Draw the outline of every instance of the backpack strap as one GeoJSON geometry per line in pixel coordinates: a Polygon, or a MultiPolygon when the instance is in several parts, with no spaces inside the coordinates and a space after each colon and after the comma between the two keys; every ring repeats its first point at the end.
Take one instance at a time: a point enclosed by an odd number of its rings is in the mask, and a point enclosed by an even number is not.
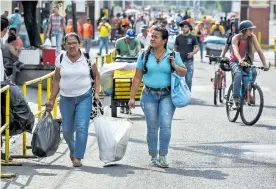
{"type": "MultiPolygon", "coordinates": [[[[175,57],[175,51],[172,51],[173,55],[174,59],[175,57]]],[[[171,65],[172,72],[176,71],[175,70],[171,65]]]]}
{"type": "Polygon", "coordinates": [[[60,65],[63,59],[63,52],[60,56],[60,65]]]}
{"type": "Polygon", "coordinates": [[[93,73],[90,59],[89,53],[83,53],[85,57],[87,62],[90,69],[90,75],[93,81],[95,79],[93,73]]]}

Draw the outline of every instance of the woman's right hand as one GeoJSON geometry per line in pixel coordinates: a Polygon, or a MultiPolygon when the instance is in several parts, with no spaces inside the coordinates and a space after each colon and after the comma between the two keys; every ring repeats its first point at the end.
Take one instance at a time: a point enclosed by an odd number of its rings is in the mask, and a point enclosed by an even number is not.
{"type": "Polygon", "coordinates": [[[243,60],[240,64],[241,66],[246,67],[248,66],[248,63],[244,61],[243,60]]]}
{"type": "Polygon", "coordinates": [[[134,98],[130,98],[128,105],[130,108],[135,108],[135,99],[134,98]]]}
{"type": "Polygon", "coordinates": [[[53,110],[54,102],[55,101],[50,100],[44,105],[46,106],[46,110],[47,112],[51,112],[53,110]]]}

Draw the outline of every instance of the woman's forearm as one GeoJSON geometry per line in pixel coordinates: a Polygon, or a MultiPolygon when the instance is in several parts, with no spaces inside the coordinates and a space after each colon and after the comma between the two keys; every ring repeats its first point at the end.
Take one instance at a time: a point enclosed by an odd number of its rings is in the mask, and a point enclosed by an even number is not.
{"type": "Polygon", "coordinates": [[[55,80],[52,82],[52,87],[51,96],[49,100],[51,101],[55,101],[56,97],[59,92],[59,81],[55,80]]]}
{"type": "Polygon", "coordinates": [[[135,98],[137,92],[139,88],[141,83],[141,79],[137,78],[134,77],[133,82],[132,80],[132,84],[130,98],[131,99],[135,98]]]}
{"type": "Polygon", "coordinates": [[[100,74],[96,74],[95,83],[95,94],[99,94],[100,90],[100,74]]]}

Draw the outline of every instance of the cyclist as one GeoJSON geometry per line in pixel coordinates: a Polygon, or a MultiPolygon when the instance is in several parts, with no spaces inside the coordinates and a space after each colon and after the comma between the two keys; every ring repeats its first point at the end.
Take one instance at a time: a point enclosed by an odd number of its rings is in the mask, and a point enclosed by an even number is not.
{"type": "Polygon", "coordinates": [[[227,38],[226,44],[225,45],[221,54],[221,57],[225,57],[225,55],[229,48],[231,52],[231,47],[232,39],[235,35],[239,33],[238,28],[238,21],[236,20],[232,20],[230,24],[230,29],[228,30],[226,34],[227,38]]]}
{"type": "Polygon", "coordinates": [[[232,40],[232,51],[230,55],[230,64],[231,70],[233,77],[233,97],[234,103],[232,109],[239,109],[239,100],[241,84],[241,81],[243,81],[244,86],[247,87],[249,83],[249,76],[252,72],[252,81],[254,82],[256,78],[257,74],[256,69],[251,69],[247,66],[250,64],[253,64],[253,56],[254,48],[258,53],[260,58],[264,66],[264,71],[270,70],[267,64],[263,53],[257,39],[256,35],[253,34],[253,29],[256,28],[250,20],[243,20],[239,25],[239,34],[235,35],[232,40]]]}

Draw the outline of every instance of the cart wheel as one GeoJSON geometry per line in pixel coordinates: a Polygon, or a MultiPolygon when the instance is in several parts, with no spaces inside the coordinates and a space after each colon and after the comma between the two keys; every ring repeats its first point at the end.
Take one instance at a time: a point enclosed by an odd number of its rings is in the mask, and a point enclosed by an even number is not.
{"type": "Polygon", "coordinates": [[[117,107],[115,102],[111,100],[111,116],[113,117],[117,117],[117,107]]]}

